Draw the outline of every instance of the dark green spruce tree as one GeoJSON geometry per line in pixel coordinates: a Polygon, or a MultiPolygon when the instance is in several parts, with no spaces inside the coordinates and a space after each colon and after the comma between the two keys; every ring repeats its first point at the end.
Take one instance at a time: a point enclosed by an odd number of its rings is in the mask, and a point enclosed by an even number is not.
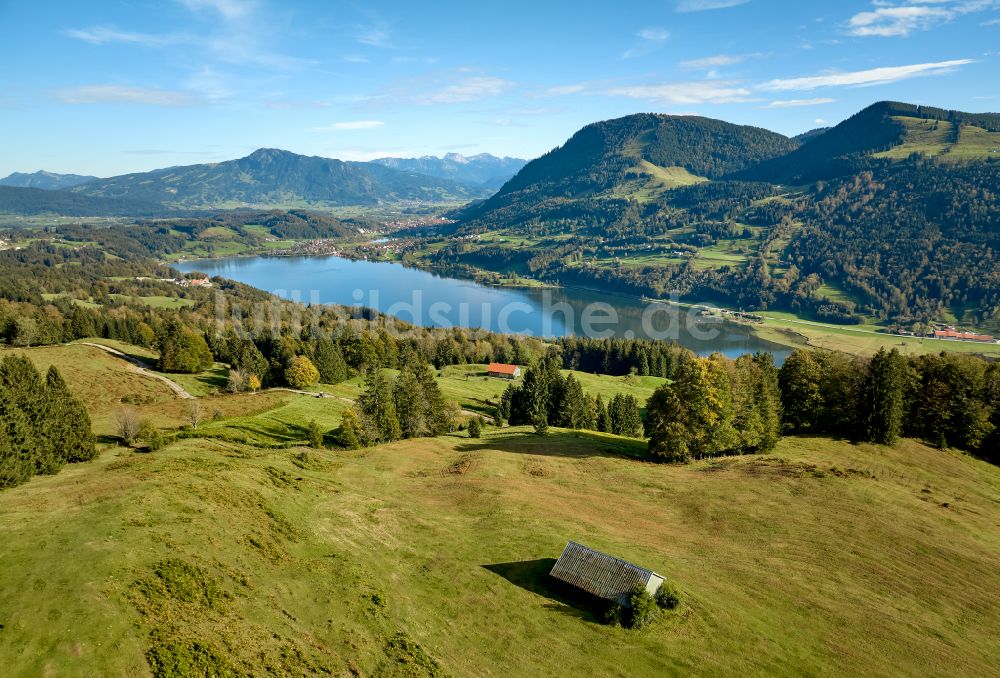
{"type": "Polygon", "coordinates": [[[889,351],[881,347],[869,363],[860,398],[858,420],[862,423],[864,439],[881,444],[893,446],[902,433],[906,406],[905,400],[906,362],[895,348],[889,351]]]}

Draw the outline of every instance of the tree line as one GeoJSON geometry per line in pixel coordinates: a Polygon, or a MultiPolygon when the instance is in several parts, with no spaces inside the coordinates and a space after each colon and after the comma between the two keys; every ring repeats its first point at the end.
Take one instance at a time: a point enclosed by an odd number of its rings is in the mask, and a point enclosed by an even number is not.
{"type": "Polygon", "coordinates": [[[953,447],[972,452],[996,464],[1000,458],[1000,366],[977,357],[950,353],[904,357],[896,350],[880,349],[870,360],[833,352],[795,350],[778,370],[767,353],[745,356],[733,361],[719,355],[685,360],[676,380],[657,389],[647,403],[646,431],[651,456],[671,462],[719,455],[764,452],[774,447],[782,433],[825,435],[892,446],[902,435],[917,438],[937,447],[953,447]]]}

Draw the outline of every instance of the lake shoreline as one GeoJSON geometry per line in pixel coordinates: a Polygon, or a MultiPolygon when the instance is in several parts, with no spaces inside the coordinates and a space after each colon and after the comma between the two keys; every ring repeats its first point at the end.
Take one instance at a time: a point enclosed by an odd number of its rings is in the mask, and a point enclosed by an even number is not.
{"type": "Polygon", "coordinates": [[[414,266],[412,262],[357,259],[337,254],[278,256],[268,254],[185,260],[172,264],[176,270],[225,277],[273,293],[307,303],[324,303],[350,307],[368,307],[418,325],[434,327],[459,327],[540,337],[589,336],[600,338],[638,338],[673,341],[704,356],[717,351],[732,357],[760,351],[771,353],[779,363],[790,352],[785,345],[758,337],[751,326],[729,321],[718,313],[703,318],[689,312],[697,307],[718,308],[712,305],[652,299],[576,286],[547,287],[500,285],[414,266]],[[660,311],[648,312],[651,305],[662,307],[660,311]],[[670,312],[664,308],[684,309],[688,312],[670,312]]]}

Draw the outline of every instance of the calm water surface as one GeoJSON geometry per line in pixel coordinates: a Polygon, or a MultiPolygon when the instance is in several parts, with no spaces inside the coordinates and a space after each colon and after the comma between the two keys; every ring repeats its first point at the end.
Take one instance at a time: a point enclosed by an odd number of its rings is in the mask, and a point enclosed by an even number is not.
{"type": "Polygon", "coordinates": [[[468,280],[446,277],[393,262],[354,261],[334,256],[302,256],[298,257],[241,257],[181,262],[174,267],[184,272],[199,271],[212,276],[224,276],[299,302],[366,306],[420,325],[444,327],[456,326],[543,336],[583,335],[672,339],[703,356],[718,351],[730,357],[758,351],[769,351],[780,364],[789,353],[788,349],[760,339],[740,325],[700,318],[684,309],[664,304],[652,305],[637,299],[573,288],[548,289],[487,287],[468,280]]]}

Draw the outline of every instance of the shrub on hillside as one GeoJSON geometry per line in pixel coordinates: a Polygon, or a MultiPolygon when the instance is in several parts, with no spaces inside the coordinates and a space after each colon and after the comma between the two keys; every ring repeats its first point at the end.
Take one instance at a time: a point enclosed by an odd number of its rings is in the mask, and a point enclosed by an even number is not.
{"type": "Polygon", "coordinates": [[[470,419],[468,423],[468,433],[470,438],[480,438],[482,432],[483,422],[482,417],[477,416],[470,419]]]}
{"type": "Polygon", "coordinates": [[[657,606],[664,610],[672,610],[677,608],[680,603],[680,594],[676,586],[668,582],[664,582],[659,588],[654,596],[657,606]]]}
{"type": "Polygon", "coordinates": [[[637,586],[629,595],[628,613],[624,623],[626,627],[632,629],[642,629],[654,623],[661,614],[655,598],[642,586],[637,586]]]}

